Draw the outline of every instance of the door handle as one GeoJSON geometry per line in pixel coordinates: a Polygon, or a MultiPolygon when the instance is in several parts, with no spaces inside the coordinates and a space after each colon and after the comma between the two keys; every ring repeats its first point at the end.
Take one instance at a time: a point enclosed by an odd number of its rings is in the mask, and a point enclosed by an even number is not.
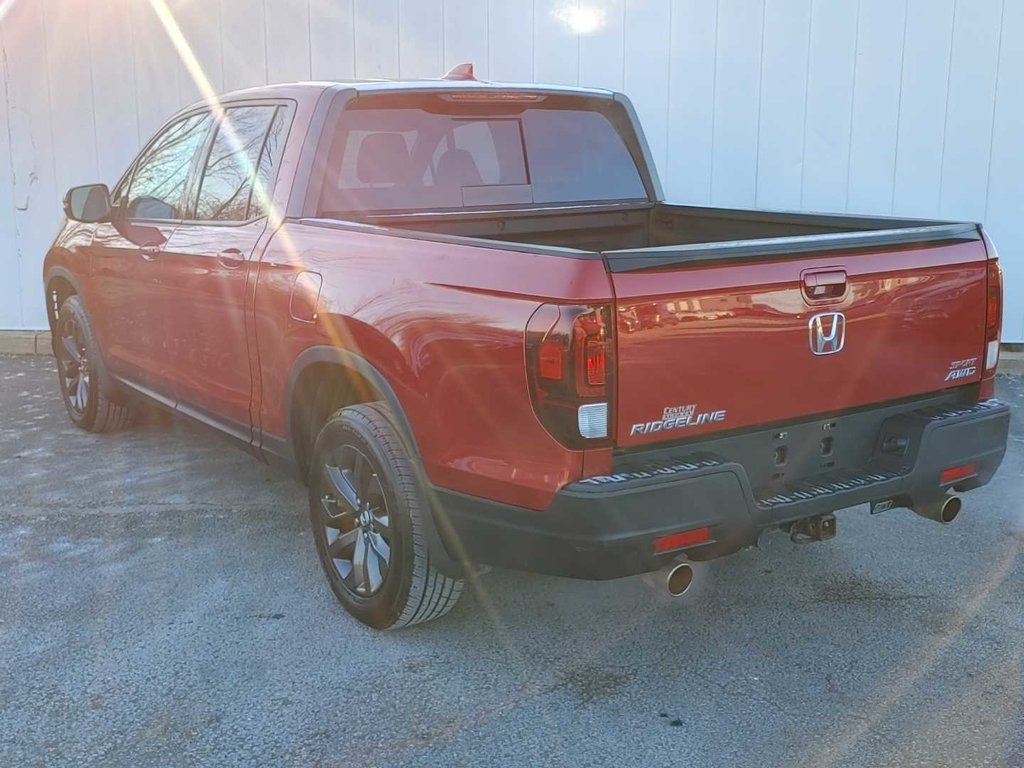
{"type": "Polygon", "coordinates": [[[218,261],[225,269],[236,269],[242,266],[245,261],[242,251],[236,248],[228,248],[221,251],[217,256],[218,261]]]}
{"type": "Polygon", "coordinates": [[[154,261],[161,251],[161,246],[153,244],[147,244],[139,247],[140,254],[145,261],[154,261]]]}
{"type": "Polygon", "coordinates": [[[847,274],[845,270],[837,270],[836,269],[814,272],[804,272],[803,277],[803,286],[806,297],[812,301],[816,301],[841,298],[846,294],[847,286],[847,274]]]}

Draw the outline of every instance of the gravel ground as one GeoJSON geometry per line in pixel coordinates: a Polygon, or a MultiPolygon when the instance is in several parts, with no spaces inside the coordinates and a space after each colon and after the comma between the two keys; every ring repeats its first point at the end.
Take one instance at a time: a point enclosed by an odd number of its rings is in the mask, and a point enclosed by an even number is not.
{"type": "Polygon", "coordinates": [[[91,436],[71,428],[58,399],[51,359],[0,357],[0,766],[147,765],[528,766],[1024,766],[1024,557],[1024,433],[1022,380],[1000,378],[1000,396],[1016,406],[1009,455],[993,484],[969,495],[958,523],[944,528],[901,510],[872,517],[862,507],[840,514],[837,540],[799,547],[778,536],[767,546],[705,565],[691,595],[671,601],[649,577],[593,584],[497,570],[484,573],[447,618],[400,633],[377,634],[348,618],[329,592],[314,556],[302,486],[180,419],[156,418],[122,435],[91,436]]]}

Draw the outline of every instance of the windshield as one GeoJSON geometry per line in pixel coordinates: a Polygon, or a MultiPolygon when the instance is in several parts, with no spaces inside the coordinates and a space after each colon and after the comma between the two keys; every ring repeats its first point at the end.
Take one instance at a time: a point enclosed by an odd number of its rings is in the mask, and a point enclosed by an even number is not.
{"type": "Polygon", "coordinates": [[[549,108],[539,105],[511,114],[449,114],[421,108],[350,108],[341,116],[329,150],[327,175],[319,207],[321,216],[353,211],[414,211],[497,205],[571,203],[645,199],[646,193],[636,165],[619,132],[604,114],[594,110],[549,108]]]}

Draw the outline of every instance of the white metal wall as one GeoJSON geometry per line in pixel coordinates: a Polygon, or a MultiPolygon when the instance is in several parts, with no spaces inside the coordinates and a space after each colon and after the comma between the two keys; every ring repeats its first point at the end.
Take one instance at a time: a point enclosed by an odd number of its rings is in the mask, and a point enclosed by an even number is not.
{"type": "MultiPolygon", "coordinates": [[[[215,90],[290,80],[437,76],[454,63],[473,61],[479,77],[497,80],[576,83],[624,90],[638,107],[669,199],[700,204],[887,214],[984,221],[1000,248],[1007,276],[1006,341],[1024,341],[1024,0],[166,0],[169,10],[215,90]]],[[[198,98],[200,91],[155,9],[163,0],[0,0],[0,328],[44,327],[39,264],[58,224],[60,193],[74,183],[114,180],[142,143],[172,111],[198,98]]]]}

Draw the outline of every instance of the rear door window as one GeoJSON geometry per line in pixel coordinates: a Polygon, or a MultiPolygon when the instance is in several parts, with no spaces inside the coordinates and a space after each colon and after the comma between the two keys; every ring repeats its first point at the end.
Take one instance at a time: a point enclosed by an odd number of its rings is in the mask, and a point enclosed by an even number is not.
{"type": "Polygon", "coordinates": [[[258,166],[268,131],[277,109],[274,105],[229,108],[218,127],[203,169],[195,211],[194,219],[202,221],[245,221],[249,219],[249,206],[258,166]]]}
{"type": "Polygon", "coordinates": [[[277,108],[275,115],[267,134],[257,170],[257,181],[253,188],[250,198],[248,218],[253,219],[265,216],[269,212],[272,195],[290,123],[288,109],[282,106],[277,108]]]}

